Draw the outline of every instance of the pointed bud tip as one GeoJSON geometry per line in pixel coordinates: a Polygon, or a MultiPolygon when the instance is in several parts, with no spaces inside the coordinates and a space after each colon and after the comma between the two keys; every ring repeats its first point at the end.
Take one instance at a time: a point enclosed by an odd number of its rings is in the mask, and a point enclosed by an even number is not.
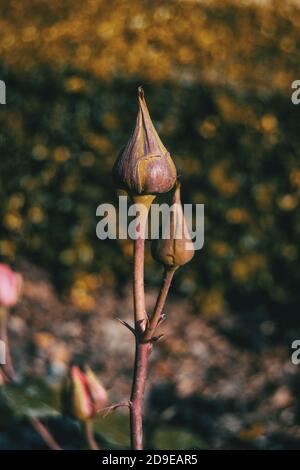
{"type": "Polygon", "coordinates": [[[138,96],[140,99],[144,99],[144,91],[142,86],[139,86],[138,89],[138,96]]]}
{"type": "Polygon", "coordinates": [[[168,192],[173,188],[176,180],[176,168],[172,159],[169,153],[161,141],[151,119],[144,96],[144,92],[142,86],[138,86],[138,105],[139,109],[135,128],[125,148],[119,155],[113,167],[113,173],[114,181],[119,189],[124,189],[131,195],[152,195],[168,192]]]}

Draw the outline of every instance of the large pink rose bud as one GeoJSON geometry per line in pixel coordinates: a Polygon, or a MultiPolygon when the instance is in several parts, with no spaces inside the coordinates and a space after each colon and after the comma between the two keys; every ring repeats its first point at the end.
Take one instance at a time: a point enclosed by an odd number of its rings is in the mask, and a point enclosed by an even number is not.
{"type": "Polygon", "coordinates": [[[21,292],[22,282],[22,277],[19,273],[15,273],[7,264],[0,263],[0,307],[6,307],[4,308],[12,307],[16,304],[19,298],[21,292]]]}

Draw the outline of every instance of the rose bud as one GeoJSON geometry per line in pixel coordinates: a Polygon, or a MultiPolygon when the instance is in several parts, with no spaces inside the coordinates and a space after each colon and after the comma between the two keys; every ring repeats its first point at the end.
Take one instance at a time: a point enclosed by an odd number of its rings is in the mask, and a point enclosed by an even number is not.
{"type": "Polygon", "coordinates": [[[22,284],[22,276],[18,273],[14,273],[8,265],[0,263],[0,306],[7,308],[14,306],[17,302],[19,298],[21,290],[22,284]]]}
{"type": "Polygon", "coordinates": [[[176,181],[176,168],[169,153],[162,143],[152,122],[144,96],[143,88],[139,86],[138,93],[138,99],[139,107],[136,125],[132,135],[125,148],[120,154],[113,168],[113,175],[116,186],[120,189],[126,190],[128,194],[134,198],[137,196],[154,195],[167,192],[172,189],[176,181]]]}
{"type": "Polygon", "coordinates": [[[170,224],[167,236],[161,239],[153,240],[151,248],[153,258],[158,262],[164,265],[166,269],[174,269],[187,263],[193,258],[194,254],[193,244],[189,234],[180,198],[180,183],[177,182],[173,198],[173,203],[170,214],[170,224]]]}
{"type": "Polygon", "coordinates": [[[7,383],[12,382],[15,378],[15,373],[12,362],[8,340],[7,330],[8,314],[6,308],[0,306],[0,339],[2,342],[2,347],[1,351],[4,355],[5,363],[0,363],[0,372],[7,383]]]}
{"type": "Polygon", "coordinates": [[[102,408],[103,408],[107,400],[107,395],[106,391],[91,369],[87,368],[86,373],[76,366],[72,366],[69,375],[64,385],[62,393],[62,401],[63,413],[72,417],[80,421],[85,421],[94,417],[97,412],[102,408]]]}
{"type": "Polygon", "coordinates": [[[5,344],[5,364],[1,364],[0,366],[3,378],[8,382],[14,381],[15,375],[9,348],[7,332],[8,312],[8,308],[15,306],[20,296],[22,284],[22,277],[19,273],[15,273],[7,264],[0,263],[0,340],[5,344]]]}
{"type": "Polygon", "coordinates": [[[107,392],[94,373],[89,367],[86,367],[86,375],[90,392],[96,412],[103,408],[107,402],[108,397],[107,396],[107,392]]]}

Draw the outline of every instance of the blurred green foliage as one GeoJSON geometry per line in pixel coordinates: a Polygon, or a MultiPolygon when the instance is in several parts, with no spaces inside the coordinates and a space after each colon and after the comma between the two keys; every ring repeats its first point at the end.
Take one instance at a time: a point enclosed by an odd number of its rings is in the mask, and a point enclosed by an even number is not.
{"type": "MultiPolygon", "coordinates": [[[[300,199],[300,135],[297,128],[300,110],[290,102],[291,82],[300,78],[300,71],[296,51],[300,41],[300,10],[287,2],[270,2],[269,6],[240,6],[234,1],[205,3],[160,1],[148,2],[109,2],[95,1],[61,2],[29,1],[19,2],[11,0],[2,12],[0,24],[0,77],[7,83],[7,105],[0,108],[0,174],[1,220],[0,255],[5,261],[14,262],[25,256],[48,269],[59,288],[70,288],[71,299],[82,309],[93,308],[93,292],[99,284],[122,285],[131,271],[131,248],[129,243],[113,241],[101,242],[96,238],[96,207],[102,202],[117,202],[110,174],[112,165],[121,146],[126,143],[135,122],[137,85],[143,84],[151,114],[163,141],[173,156],[182,178],[184,202],[205,203],[205,247],[177,279],[177,287],[181,292],[192,295],[198,310],[207,316],[216,315],[227,307],[240,310],[264,309],[286,321],[296,322],[300,303],[299,239],[300,231],[299,203],[300,199]]],[[[152,263],[147,274],[150,282],[158,276],[152,263]]]]}

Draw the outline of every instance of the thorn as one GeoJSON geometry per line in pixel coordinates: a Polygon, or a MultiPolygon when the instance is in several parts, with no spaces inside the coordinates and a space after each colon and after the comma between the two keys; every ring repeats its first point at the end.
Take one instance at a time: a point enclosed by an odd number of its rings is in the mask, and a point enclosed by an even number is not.
{"type": "Polygon", "coordinates": [[[135,337],[136,335],[136,333],[134,328],[125,321],[120,319],[121,318],[116,318],[117,322],[118,321],[124,326],[132,332],[135,337]]]}
{"type": "Polygon", "coordinates": [[[151,341],[152,342],[156,342],[160,340],[164,335],[165,334],[159,334],[161,335],[151,338],[150,342],[151,341]]]}
{"type": "Polygon", "coordinates": [[[153,343],[159,341],[164,335],[165,334],[161,334],[161,335],[153,337],[148,340],[144,340],[144,343],[153,343]]]}
{"type": "Polygon", "coordinates": [[[104,411],[103,417],[105,418],[106,417],[113,411],[121,407],[126,407],[130,408],[130,402],[125,402],[123,403],[117,403],[117,404],[106,407],[96,411],[98,412],[96,413],[100,413],[104,411]]]}
{"type": "Polygon", "coordinates": [[[162,313],[158,322],[158,325],[162,323],[162,322],[166,320],[167,316],[164,312],[163,315],[162,313]]]}

